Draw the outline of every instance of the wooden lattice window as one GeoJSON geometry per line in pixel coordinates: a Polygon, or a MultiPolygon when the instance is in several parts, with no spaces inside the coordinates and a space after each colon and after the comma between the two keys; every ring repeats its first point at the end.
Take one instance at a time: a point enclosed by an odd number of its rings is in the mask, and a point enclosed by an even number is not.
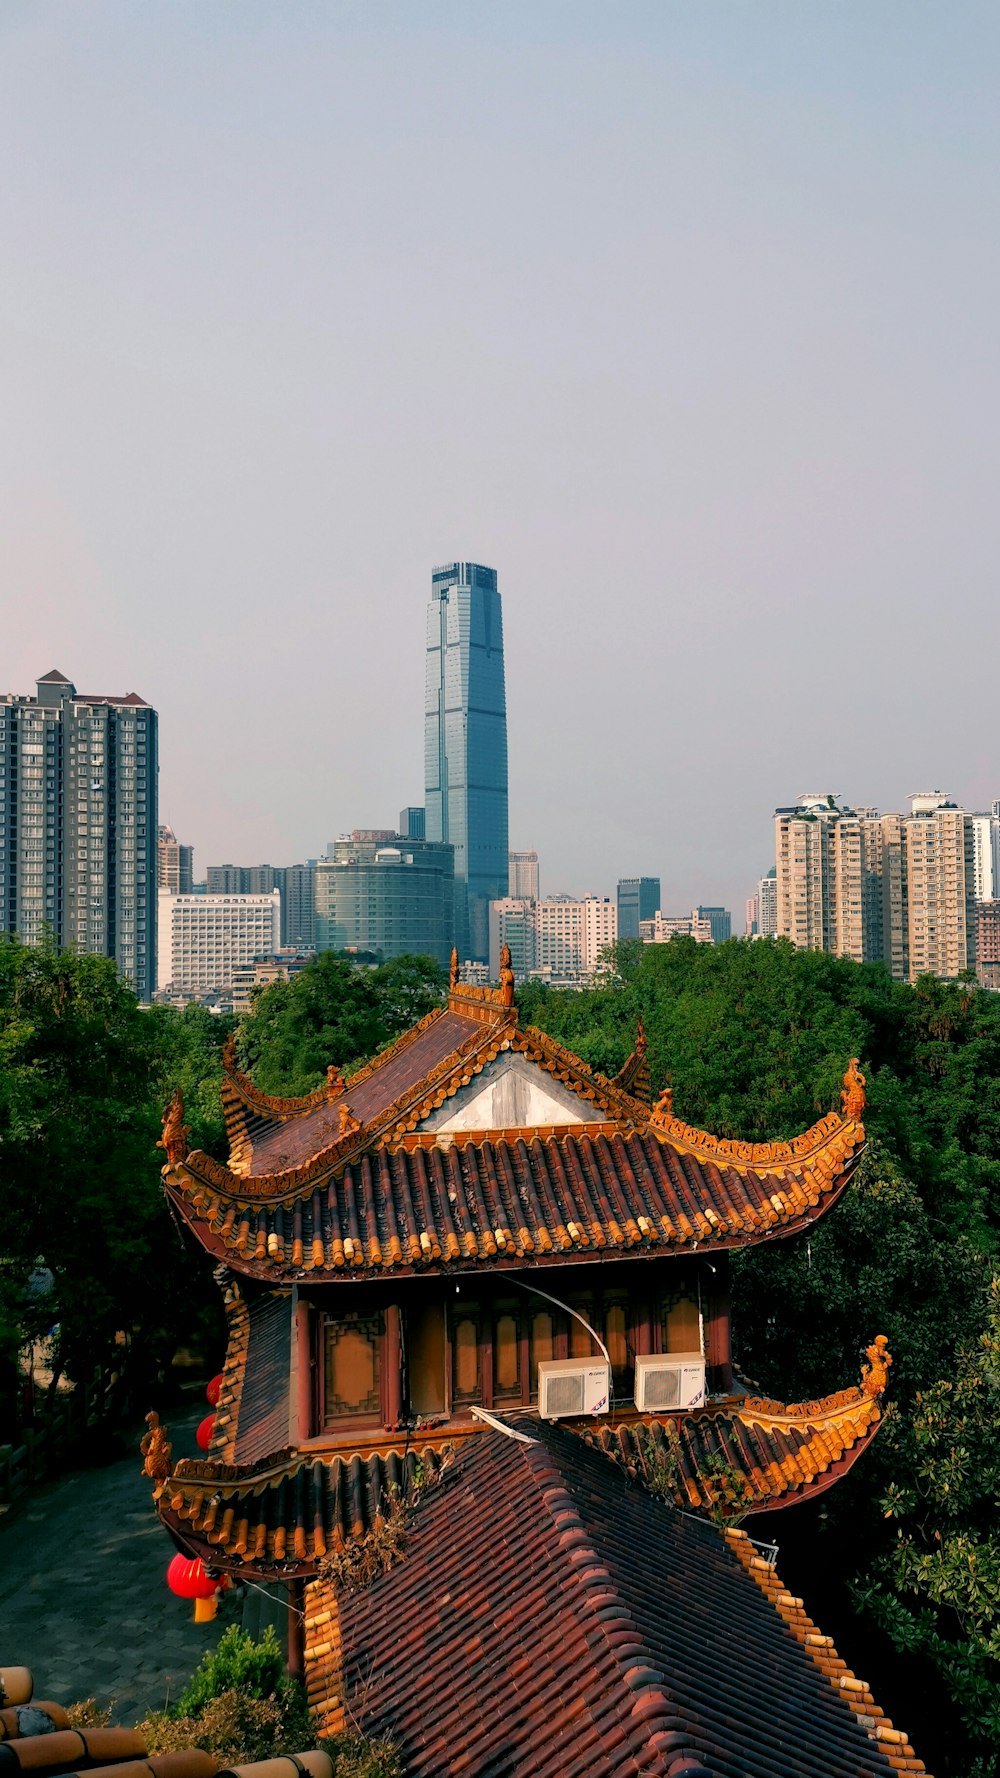
{"type": "Polygon", "coordinates": [[[329,1424],[350,1420],[381,1420],[381,1358],[383,1331],[381,1314],[367,1315],[353,1314],[326,1319],[324,1331],[324,1422],[329,1424]]]}

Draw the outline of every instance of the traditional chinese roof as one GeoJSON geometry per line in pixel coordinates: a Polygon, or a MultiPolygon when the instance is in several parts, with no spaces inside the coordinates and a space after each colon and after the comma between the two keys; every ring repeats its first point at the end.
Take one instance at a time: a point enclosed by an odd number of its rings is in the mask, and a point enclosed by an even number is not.
{"type": "Polygon", "coordinates": [[[791,1233],[815,1221],[842,1191],[863,1147],[862,1096],[845,1089],[845,1115],[830,1114],[790,1142],[755,1144],[715,1137],[672,1116],[668,1093],[653,1108],[618,1084],[603,1077],[543,1032],[518,1027],[516,1009],[498,1003],[496,990],[458,988],[443,1009],[430,1015],[388,1051],[344,1082],[335,1074],[325,1090],[294,1101],[265,1096],[231,1065],[224,1091],[232,1151],[228,1167],[187,1146],[182,1107],[176,1094],[164,1127],[165,1185],[177,1209],[207,1250],[235,1270],[261,1279],[322,1281],[426,1271],[492,1268],[688,1249],[738,1246],[791,1233]],[[445,1103],[471,1088],[477,1076],[506,1056],[530,1067],[579,1108],[577,1120],[497,1129],[431,1128],[445,1103]]]}
{"type": "Polygon", "coordinates": [[[681,1416],[647,1418],[638,1423],[599,1427],[585,1437],[614,1459],[636,1480],[668,1489],[678,1507],[724,1513],[753,1513],[782,1507],[823,1492],[848,1470],[874,1437],[882,1416],[877,1398],[861,1389],[849,1389],[816,1401],[788,1406],[775,1401],[747,1397],[738,1406],[718,1405],[681,1416]]]}
{"type": "MultiPolygon", "coordinates": [[[[258,1301],[250,1318],[241,1302],[231,1306],[231,1347],[218,1409],[216,1437],[208,1459],[167,1462],[158,1481],[157,1502],[163,1521],[210,1565],[245,1568],[266,1578],[311,1574],[327,1554],[369,1531],[385,1513],[393,1492],[405,1489],[418,1461],[417,1450],[329,1458],[294,1452],[287,1445],[287,1319],[280,1321],[281,1298],[258,1301]],[[243,1369],[241,1354],[257,1340],[261,1372],[279,1364],[267,1422],[247,1405],[247,1434],[231,1383],[243,1369]],[[264,1450],[267,1434],[280,1430],[282,1446],[264,1450]]],[[[677,1505],[720,1515],[771,1511],[821,1493],[849,1469],[876,1434],[889,1361],[881,1339],[873,1345],[861,1386],[817,1401],[789,1406],[761,1399],[734,1400],[680,1414],[610,1427],[585,1421],[572,1422],[574,1431],[637,1482],[672,1495],[677,1505]]],[[[449,1447],[422,1442],[418,1460],[426,1466],[440,1466],[449,1447]]],[[[539,1427],[537,1418],[518,1410],[516,1424],[539,1427]]],[[[246,1389],[261,1387],[248,1366],[246,1389]]]]}
{"type": "Polygon", "coordinates": [[[360,1591],[335,1588],[333,1575],[315,1581],[306,1593],[306,1667],[309,1698],[321,1733],[335,1732],[348,1724],[393,1737],[410,1778],[472,1770],[496,1778],[631,1778],[639,1771],[679,1778],[834,1778],[888,1778],[891,1772],[925,1772],[906,1742],[742,1532],[726,1532],[662,1505],[565,1429],[524,1421],[521,1442],[494,1432],[467,1443],[413,1508],[397,1563],[360,1591]]]}

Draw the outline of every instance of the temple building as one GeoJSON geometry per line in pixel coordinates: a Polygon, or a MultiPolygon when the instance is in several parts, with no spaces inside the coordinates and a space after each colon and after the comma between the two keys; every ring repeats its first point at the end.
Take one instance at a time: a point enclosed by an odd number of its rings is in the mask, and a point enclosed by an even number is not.
{"type": "Polygon", "coordinates": [[[176,1461],[154,1415],[146,1458],[159,1513],[177,1546],[215,1571],[288,1586],[290,1665],[303,1674],[320,1733],[350,1724],[397,1739],[408,1776],[668,1773],[673,1778],[924,1772],[921,1762],[780,1581],[740,1522],[822,1492],[847,1471],[877,1433],[890,1358],[878,1336],[859,1385],[802,1405],[750,1397],[733,1374],[728,1263],[731,1252],[809,1229],[842,1194],[863,1150],[864,1077],[850,1063],[838,1112],[789,1142],[754,1144],[714,1137],[674,1117],[669,1089],[652,1104],[644,1033],[613,1080],[518,1018],[508,954],[498,989],[461,984],[455,954],[447,1002],[346,1080],[333,1065],[321,1090],[296,1100],[267,1096],[240,1069],[230,1043],[222,1092],[231,1154],[226,1165],[189,1148],[179,1093],[164,1118],[165,1188],[179,1221],[215,1264],[226,1302],[230,1343],[207,1457],[176,1461]]]}

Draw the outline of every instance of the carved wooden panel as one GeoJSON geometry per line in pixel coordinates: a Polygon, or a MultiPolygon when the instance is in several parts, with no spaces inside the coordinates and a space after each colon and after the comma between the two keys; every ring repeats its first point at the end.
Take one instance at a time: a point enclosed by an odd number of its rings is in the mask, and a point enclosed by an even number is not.
{"type": "Polygon", "coordinates": [[[324,1415],[327,1423],[346,1419],[381,1417],[380,1373],[382,1334],[382,1317],[377,1314],[365,1317],[355,1314],[327,1319],[325,1326],[324,1415]]]}

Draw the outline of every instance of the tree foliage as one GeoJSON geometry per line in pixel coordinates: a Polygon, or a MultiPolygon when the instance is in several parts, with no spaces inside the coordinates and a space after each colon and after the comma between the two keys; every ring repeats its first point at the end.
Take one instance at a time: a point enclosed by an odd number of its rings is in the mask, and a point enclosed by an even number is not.
{"type": "Polygon", "coordinates": [[[55,1328],[55,1370],[84,1381],[134,1352],[154,1373],[168,1356],[199,1289],[166,1211],[158,1175],[163,1156],[156,1147],[168,1083],[180,1078],[188,1087],[194,1114],[191,1120],[205,1146],[218,1146],[222,1126],[214,1084],[224,1032],[204,1026],[205,1014],[142,1010],[108,959],[32,948],[10,939],[0,941],[0,1205],[4,1234],[0,1271],[0,1406],[14,1416],[17,1348],[55,1328]]]}
{"type": "Polygon", "coordinates": [[[287,1095],[305,1094],[321,1085],[331,1062],[346,1072],[380,1051],[441,1002],[445,983],[440,967],[432,957],[402,957],[372,968],[360,967],[350,959],[325,951],[290,981],[272,984],[256,993],[251,1013],[243,1022],[238,1036],[242,1064],[252,1069],[256,1083],[268,1092],[287,1095]]]}

